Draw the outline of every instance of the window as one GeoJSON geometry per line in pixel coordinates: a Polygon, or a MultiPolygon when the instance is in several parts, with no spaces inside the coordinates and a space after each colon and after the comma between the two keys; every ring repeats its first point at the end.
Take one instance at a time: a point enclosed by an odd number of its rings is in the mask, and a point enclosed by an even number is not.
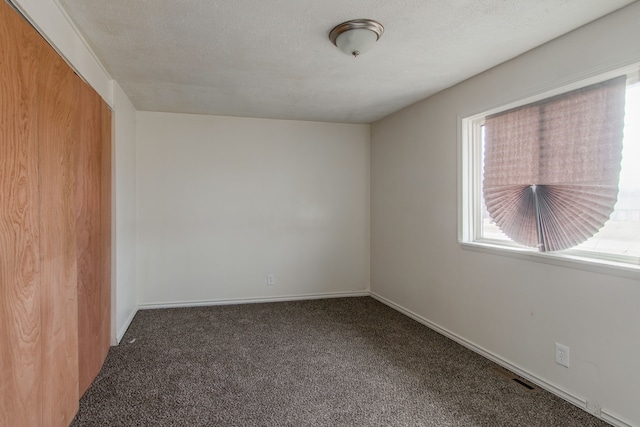
{"type": "Polygon", "coordinates": [[[540,253],[554,257],[640,265],[640,86],[637,67],[631,72],[615,73],[470,117],[462,119],[462,189],[461,242],[473,245],[523,253],[540,253]]]}

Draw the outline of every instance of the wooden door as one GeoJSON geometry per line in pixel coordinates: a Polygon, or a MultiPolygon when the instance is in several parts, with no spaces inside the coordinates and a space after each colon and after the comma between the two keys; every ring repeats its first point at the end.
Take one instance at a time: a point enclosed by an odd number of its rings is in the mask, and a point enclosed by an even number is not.
{"type": "Polygon", "coordinates": [[[4,2],[0,0],[0,426],[68,426],[77,411],[79,398],[100,370],[110,344],[111,246],[111,116],[108,107],[90,87],[86,85],[32,27],[4,2]]]}
{"type": "Polygon", "coordinates": [[[0,2],[0,142],[0,400],[0,426],[40,426],[42,399],[42,345],[40,251],[40,231],[37,122],[37,93],[38,59],[44,47],[41,40],[5,2],[0,2]]]}
{"type": "Polygon", "coordinates": [[[78,364],[77,255],[75,212],[76,160],[75,148],[78,142],[77,104],[80,79],[51,47],[46,46],[39,59],[38,98],[38,144],[39,154],[41,292],[42,342],[43,426],[67,426],[77,412],[79,399],[78,382],[78,364]]]}
{"type": "Polygon", "coordinates": [[[110,344],[110,309],[111,305],[110,278],[111,274],[110,253],[111,232],[110,221],[111,217],[110,188],[111,113],[93,89],[82,82],[78,101],[79,107],[79,141],[77,148],[76,220],[78,255],[78,285],[79,385],[80,395],[84,394],[99,371],[105,359],[110,344]]]}

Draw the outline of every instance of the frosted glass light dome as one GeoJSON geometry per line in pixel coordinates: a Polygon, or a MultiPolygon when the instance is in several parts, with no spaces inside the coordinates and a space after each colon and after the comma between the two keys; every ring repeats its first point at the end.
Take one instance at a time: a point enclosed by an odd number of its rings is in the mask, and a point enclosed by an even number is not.
{"type": "Polygon", "coordinates": [[[350,55],[357,56],[369,50],[375,43],[378,39],[377,34],[370,30],[366,29],[355,29],[344,32],[337,37],[336,42],[337,47],[343,52],[350,55]]]}
{"type": "Polygon", "coordinates": [[[330,40],[343,52],[356,57],[370,49],[381,36],[384,31],[384,27],[379,22],[366,19],[360,19],[345,22],[333,28],[329,35],[330,40]]]}

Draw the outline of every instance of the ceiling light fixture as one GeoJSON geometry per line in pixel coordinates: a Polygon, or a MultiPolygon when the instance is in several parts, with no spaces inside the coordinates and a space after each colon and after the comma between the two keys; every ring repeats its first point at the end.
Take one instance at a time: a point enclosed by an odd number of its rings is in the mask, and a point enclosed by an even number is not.
{"type": "Polygon", "coordinates": [[[329,34],[329,38],[333,44],[337,46],[342,52],[356,57],[371,48],[382,35],[384,31],[383,25],[376,21],[368,19],[357,19],[342,23],[333,28],[329,34]]]}

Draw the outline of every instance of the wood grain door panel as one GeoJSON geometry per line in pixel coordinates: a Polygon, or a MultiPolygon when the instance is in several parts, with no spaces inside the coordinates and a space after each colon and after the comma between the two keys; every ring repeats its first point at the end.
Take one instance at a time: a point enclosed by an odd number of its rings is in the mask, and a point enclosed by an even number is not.
{"type": "Polygon", "coordinates": [[[92,89],[82,84],[78,101],[81,107],[79,111],[80,124],[77,148],[76,215],[78,258],[77,264],[78,274],[78,307],[79,365],[79,389],[82,396],[93,380],[103,362],[102,330],[101,325],[102,313],[101,272],[101,163],[102,153],[100,141],[102,137],[101,112],[100,100],[92,89]]]}
{"type": "Polygon", "coordinates": [[[39,63],[40,76],[38,80],[38,106],[40,197],[40,221],[42,336],[43,426],[68,426],[78,409],[78,331],[75,201],[76,172],[75,167],[78,122],[76,116],[78,92],[80,79],[49,46],[41,55],[39,63]]]}
{"type": "Polygon", "coordinates": [[[100,370],[109,348],[110,340],[111,286],[111,111],[93,89],[83,82],[35,30],[5,2],[0,1],[0,426],[68,426],[77,411],[79,398],[100,370]]]}
{"type": "Polygon", "coordinates": [[[37,94],[38,59],[43,46],[38,35],[33,33],[6,3],[0,2],[0,99],[0,379],[0,426],[40,425],[42,398],[41,366],[42,366],[40,260],[37,116],[37,94]]]}

